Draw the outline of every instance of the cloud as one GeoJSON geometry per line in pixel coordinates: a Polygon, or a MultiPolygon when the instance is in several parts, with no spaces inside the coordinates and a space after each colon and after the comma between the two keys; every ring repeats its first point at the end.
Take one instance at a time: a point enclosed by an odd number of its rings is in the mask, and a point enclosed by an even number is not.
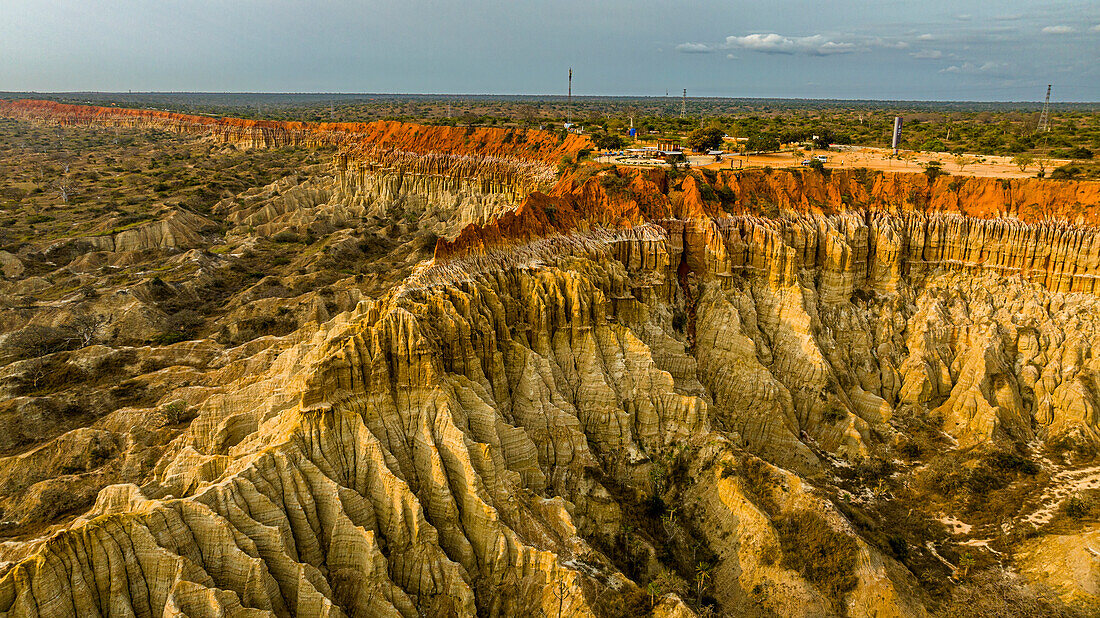
{"type": "Polygon", "coordinates": [[[938,50],[925,49],[914,53],[909,53],[913,58],[922,59],[938,59],[943,57],[944,55],[942,51],[938,50]]]}
{"type": "Polygon", "coordinates": [[[943,69],[939,72],[944,73],[974,75],[998,75],[1005,74],[1009,66],[1004,63],[998,63],[990,61],[982,63],[965,62],[960,65],[953,65],[943,69]]]}
{"type": "Polygon", "coordinates": [[[1075,32],[1075,29],[1073,27],[1066,25],[1057,25],[1053,26],[1049,26],[1042,28],[1041,32],[1044,34],[1067,34],[1075,32]]]}
{"type": "Polygon", "coordinates": [[[922,41],[930,41],[938,39],[935,35],[929,33],[918,35],[917,40],[922,41]]]}
{"type": "Polygon", "coordinates": [[[772,33],[765,34],[759,33],[743,36],[727,36],[724,47],[741,49],[768,54],[803,55],[822,56],[866,51],[866,46],[850,42],[838,41],[820,34],[802,37],[790,37],[772,33]]]}
{"type": "Polygon", "coordinates": [[[869,46],[891,49],[906,49],[911,46],[908,42],[901,40],[897,40],[891,41],[880,37],[876,37],[869,42],[869,46]]]}
{"type": "Polygon", "coordinates": [[[1100,24],[1097,24],[1090,28],[1090,31],[1093,32],[1100,32],[1100,24]]]}
{"type": "Polygon", "coordinates": [[[955,16],[955,18],[960,21],[968,21],[972,19],[972,16],[969,14],[959,14],[955,16]]]}
{"type": "Polygon", "coordinates": [[[675,47],[676,51],[683,53],[697,54],[706,53],[712,53],[714,50],[708,44],[689,42],[679,44],[675,47]]]}

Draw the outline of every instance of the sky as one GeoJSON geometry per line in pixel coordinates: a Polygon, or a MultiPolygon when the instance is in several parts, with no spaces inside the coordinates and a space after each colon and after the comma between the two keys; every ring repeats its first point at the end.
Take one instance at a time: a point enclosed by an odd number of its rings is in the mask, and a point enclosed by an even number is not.
{"type": "Polygon", "coordinates": [[[678,96],[685,87],[689,96],[934,100],[1033,101],[1042,100],[1047,83],[1053,84],[1053,101],[1100,101],[1100,0],[756,0],[404,0],[0,0],[0,91],[145,91],[565,94],[568,67],[574,68],[574,95],[678,96]]]}

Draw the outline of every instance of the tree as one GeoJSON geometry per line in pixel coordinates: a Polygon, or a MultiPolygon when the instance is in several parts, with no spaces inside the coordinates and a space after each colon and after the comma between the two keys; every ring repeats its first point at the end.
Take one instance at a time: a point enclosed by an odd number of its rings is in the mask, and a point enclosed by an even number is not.
{"type": "Polygon", "coordinates": [[[646,591],[650,598],[650,605],[651,609],[655,607],[657,603],[657,599],[663,596],[663,593],[659,585],[656,581],[650,581],[646,588],[646,591]]]}
{"type": "Polygon", "coordinates": [[[1035,160],[1034,156],[1026,153],[1021,153],[1013,157],[1012,162],[1017,165],[1021,172],[1025,172],[1028,166],[1030,166],[1035,160]]]}
{"type": "Polygon", "coordinates": [[[39,325],[30,325],[12,333],[5,339],[3,347],[17,359],[26,359],[33,358],[72,348],[70,339],[64,329],[55,327],[39,325]]]}
{"type": "Polygon", "coordinates": [[[38,325],[30,325],[10,334],[5,341],[3,348],[16,357],[25,359],[48,355],[57,352],[73,350],[91,345],[99,340],[102,328],[111,322],[110,317],[102,315],[80,312],[73,315],[71,321],[57,327],[38,325]]]}
{"type": "Polygon", "coordinates": [[[538,122],[539,118],[538,112],[534,106],[530,105],[524,105],[520,107],[519,114],[520,117],[524,126],[529,127],[535,126],[538,122]]]}
{"type": "Polygon", "coordinates": [[[751,152],[769,152],[778,150],[780,146],[779,139],[772,135],[763,133],[750,136],[746,145],[746,151],[751,152]]]}
{"type": "Polygon", "coordinates": [[[689,136],[688,141],[692,149],[698,152],[703,152],[719,149],[722,145],[725,132],[721,127],[709,127],[694,130],[689,136]]]}
{"type": "Polygon", "coordinates": [[[598,149],[605,150],[616,150],[622,148],[625,144],[625,140],[619,135],[601,131],[592,136],[592,140],[598,149]]]}
{"type": "Polygon", "coordinates": [[[1046,176],[1046,169],[1050,162],[1049,160],[1040,158],[1035,161],[1038,169],[1037,177],[1042,178],[1046,176]]]}
{"type": "Polygon", "coordinates": [[[187,403],[181,400],[176,400],[165,405],[162,409],[167,425],[177,425],[187,419],[187,403]]]}
{"type": "Polygon", "coordinates": [[[697,606],[702,606],[702,602],[703,594],[706,588],[707,582],[711,575],[711,571],[714,565],[706,561],[697,563],[695,572],[697,600],[696,601],[697,606]]]}
{"type": "Polygon", "coordinates": [[[75,192],[75,188],[73,186],[69,177],[70,171],[70,165],[66,163],[64,171],[60,178],[56,181],[57,193],[58,197],[60,197],[63,203],[68,203],[69,200],[75,192]]]}
{"type": "Polygon", "coordinates": [[[1070,151],[1071,158],[1075,159],[1084,160],[1089,160],[1093,158],[1094,154],[1091,150],[1085,147],[1077,147],[1070,151]]]}
{"type": "Polygon", "coordinates": [[[101,329],[111,322],[111,317],[98,314],[93,314],[81,312],[74,315],[72,321],[66,326],[76,343],[78,348],[86,347],[96,342],[99,338],[101,329]]]}
{"type": "Polygon", "coordinates": [[[937,160],[933,160],[923,164],[926,175],[930,182],[934,182],[937,178],[945,173],[942,168],[942,163],[937,160]]]}
{"type": "Polygon", "coordinates": [[[960,171],[961,171],[967,166],[974,163],[975,161],[972,157],[968,157],[963,154],[959,154],[954,157],[955,164],[960,171]]]}
{"type": "Polygon", "coordinates": [[[559,577],[555,585],[552,589],[553,596],[558,600],[557,618],[561,618],[563,616],[564,604],[565,599],[571,596],[571,592],[567,586],[565,580],[559,577]]]}

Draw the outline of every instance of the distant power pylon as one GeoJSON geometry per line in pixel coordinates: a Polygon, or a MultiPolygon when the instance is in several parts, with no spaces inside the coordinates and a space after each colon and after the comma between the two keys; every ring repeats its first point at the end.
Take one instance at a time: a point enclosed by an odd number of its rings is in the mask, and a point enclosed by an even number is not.
{"type": "Polygon", "coordinates": [[[682,102],[680,114],[680,118],[686,118],[686,87],[683,91],[682,102]]]}
{"type": "Polygon", "coordinates": [[[1050,132],[1049,119],[1050,98],[1051,90],[1051,85],[1048,85],[1045,102],[1037,125],[1036,132],[1050,132]]]}

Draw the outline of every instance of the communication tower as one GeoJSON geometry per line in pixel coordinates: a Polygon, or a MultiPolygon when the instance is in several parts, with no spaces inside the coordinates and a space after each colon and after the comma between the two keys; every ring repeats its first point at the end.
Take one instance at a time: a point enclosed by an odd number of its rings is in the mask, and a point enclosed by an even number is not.
{"type": "Polygon", "coordinates": [[[892,139],[892,148],[895,156],[898,154],[901,140],[901,135],[903,123],[902,117],[895,117],[894,121],[892,139]]]}
{"type": "Polygon", "coordinates": [[[568,74],[568,86],[567,109],[567,123],[571,125],[571,113],[572,109],[571,100],[571,88],[573,72],[570,66],[568,74]]]}
{"type": "Polygon", "coordinates": [[[686,118],[686,88],[684,88],[683,91],[682,101],[680,114],[680,118],[686,118]]]}
{"type": "Polygon", "coordinates": [[[1049,111],[1050,103],[1051,85],[1048,84],[1046,96],[1043,108],[1038,122],[1036,132],[1050,132],[1049,119],[1049,111]]]}

